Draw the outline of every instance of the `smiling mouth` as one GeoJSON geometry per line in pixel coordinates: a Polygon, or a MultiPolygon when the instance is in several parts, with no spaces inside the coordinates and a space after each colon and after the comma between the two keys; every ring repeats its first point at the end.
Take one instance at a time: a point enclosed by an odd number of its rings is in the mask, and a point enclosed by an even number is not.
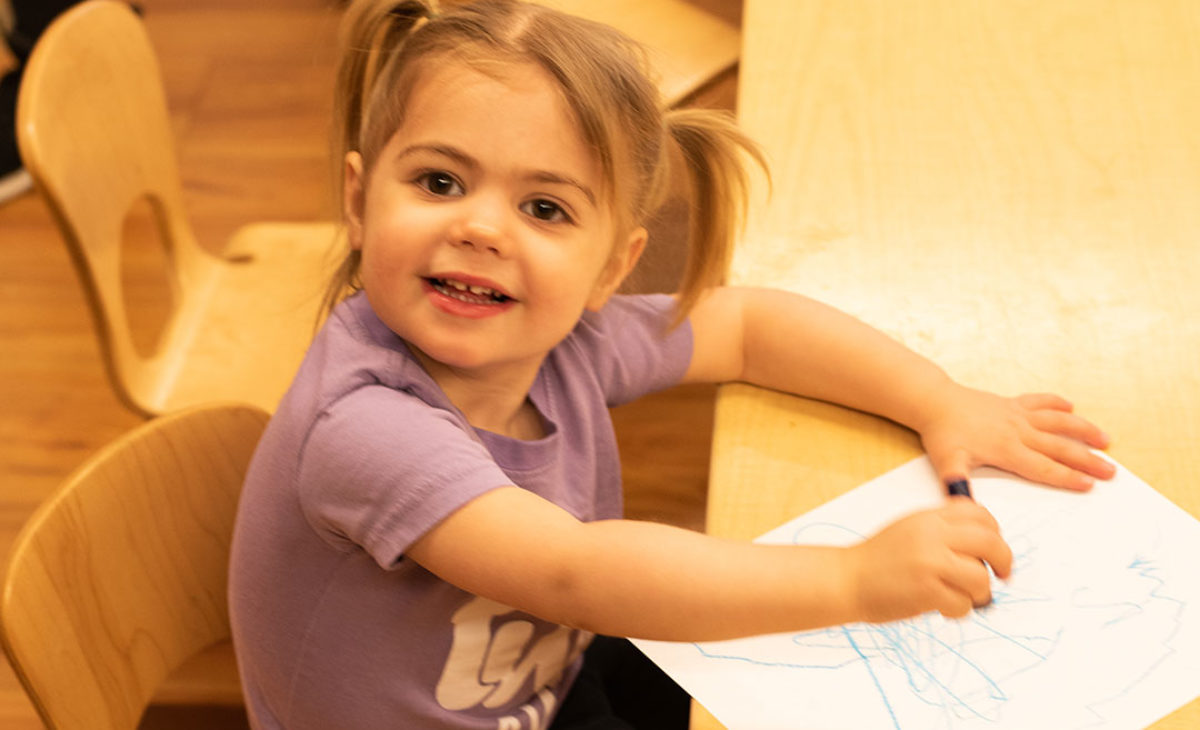
{"type": "Polygon", "coordinates": [[[514,300],[507,295],[487,287],[469,285],[458,281],[433,277],[425,279],[437,292],[445,296],[470,304],[502,304],[514,300]]]}

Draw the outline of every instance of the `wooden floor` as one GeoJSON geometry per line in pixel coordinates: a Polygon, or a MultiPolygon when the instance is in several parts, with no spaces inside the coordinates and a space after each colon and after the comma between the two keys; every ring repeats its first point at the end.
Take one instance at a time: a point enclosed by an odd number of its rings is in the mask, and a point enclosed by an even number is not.
{"type": "MultiPolygon", "coordinates": [[[[200,240],[215,249],[241,224],[261,220],[328,220],[334,213],[328,181],[327,138],[338,4],[324,0],[140,0],[161,62],[174,122],[188,208],[200,240]]],[[[0,555],[6,555],[18,530],[42,499],[94,450],[141,421],[114,398],[101,362],[89,314],[64,247],[41,200],[31,193],[0,206],[0,555]]],[[[702,525],[713,390],[695,388],[670,391],[652,402],[623,407],[615,413],[626,469],[632,513],[695,527],[702,525]]],[[[141,328],[151,330],[166,288],[146,273],[159,251],[152,247],[134,247],[125,268],[131,299],[144,303],[141,328]]],[[[23,730],[42,727],[7,664],[0,664],[0,728],[23,730]]],[[[739,21],[740,0],[694,0],[730,20],[739,21]]],[[[728,85],[698,103],[726,106],[732,103],[728,85]]],[[[136,231],[141,221],[135,214],[130,226],[136,231]]]]}

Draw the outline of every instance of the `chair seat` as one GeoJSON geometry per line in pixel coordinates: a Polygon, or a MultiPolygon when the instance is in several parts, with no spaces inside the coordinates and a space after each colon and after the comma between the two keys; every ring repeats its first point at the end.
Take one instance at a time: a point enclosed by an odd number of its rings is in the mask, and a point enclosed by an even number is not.
{"type": "Polygon", "coordinates": [[[225,639],[205,649],[190,658],[166,678],[151,700],[151,705],[184,705],[243,706],[243,700],[232,642],[225,639]]]}
{"type": "Polygon", "coordinates": [[[211,400],[232,400],[254,404],[272,411],[289,385],[316,329],[325,289],[343,245],[340,226],[332,223],[256,223],[239,229],[231,239],[220,264],[213,269],[205,296],[198,299],[198,312],[190,317],[183,315],[176,330],[188,342],[168,343],[163,349],[177,357],[177,376],[164,380],[160,401],[150,404],[150,411],[165,412],[211,400]]]}

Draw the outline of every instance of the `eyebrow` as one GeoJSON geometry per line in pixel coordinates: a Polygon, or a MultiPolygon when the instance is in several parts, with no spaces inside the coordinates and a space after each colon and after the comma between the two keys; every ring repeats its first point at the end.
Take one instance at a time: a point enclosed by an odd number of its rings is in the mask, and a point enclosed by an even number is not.
{"type": "MultiPolygon", "coordinates": [[[[426,152],[444,156],[475,171],[481,167],[480,163],[474,158],[461,149],[448,145],[430,143],[409,145],[400,151],[396,159],[401,160],[411,155],[426,152]]],[[[597,200],[595,194],[589,187],[573,177],[557,172],[546,170],[532,170],[525,174],[525,179],[543,183],[567,185],[578,189],[588,200],[592,206],[597,206],[597,200]]]]}

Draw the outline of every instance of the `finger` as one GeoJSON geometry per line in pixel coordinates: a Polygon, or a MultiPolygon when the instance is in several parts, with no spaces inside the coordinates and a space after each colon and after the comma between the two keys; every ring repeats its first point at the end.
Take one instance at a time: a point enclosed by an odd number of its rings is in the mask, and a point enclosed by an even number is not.
{"type": "Polygon", "coordinates": [[[1010,547],[997,532],[993,540],[989,541],[981,552],[981,558],[998,578],[1005,579],[1011,576],[1014,558],[1010,547]]]}
{"type": "Polygon", "coordinates": [[[1094,453],[1085,445],[1078,441],[1042,432],[1034,432],[1026,436],[1025,442],[1028,447],[1077,473],[1074,478],[1077,484],[1091,486],[1091,478],[1108,479],[1115,475],[1115,466],[1109,461],[1094,453]]]}
{"type": "Polygon", "coordinates": [[[1011,573],[1013,558],[1012,551],[1001,535],[997,524],[990,514],[980,508],[988,517],[987,523],[977,522],[957,525],[948,540],[948,546],[963,560],[986,563],[999,578],[1007,578],[1011,573]]]}
{"type": "Polygon", "coordinates": [[[971,468],[970,454],[964,449],[953,449],[945,451],[929,452],[930,461],[940,481],[944,485],[955,481],[968,479],[971,468]]]}
{"type": "MultiPolygon", "coordinates": [[[[974,529],[987,531],[999,535],[999,525],[995,518],[989,511],[973,500],[964,498],[950,500],[942,509],[942,514],[950,529],[960,531],[974,529]]],[[[960,551],[966,547],[968,543],[960,544],[956,542],[951,546],[960,551]]]]}
{"type": "Polygon", "coordinates": [[[1094,484],[1094,479],[1042,453],[1033,444],[1037,439],[1027,434],[1023,438],[1023,442],[1012,445],[1007,451],[1004,459],[993,464],[1028,480],[1049,486],[1076,491],[1088,491],[1094,484]]]}
{"type": "Polygon", "coordinates": [[[1072,403],[1064,398],[1055,394],[1047,393],[1034,393],[1017,396],[1016,401],[1022,406],[1031,410],[1044,410],[1042,409],[1070,412],[1075,408],[1072,403]]]}
{"type": "Polygon", "coordinates": [[[970,613],[974,606],[973,600],[969,594],[951,588],[947,586],[940,601],[936,607],[939,612],[947,618],[954,619],[964,618],[970,613]]]}
{"type": "Polygon", "coordinates": [[[991,601],[990,574],[985,564],[978,559],[961,556],[955,556],[950,567],[950,571],[943,581],[946,589],[939,611],[948,616],[947,610],[960,616],[965,614],[973,607],[987,606],[991,601]]]}
{"type": "Polygon", "coordinates": [[[970,582],[967,586],[972,607],[977,608],[988,606],[992,602],[991,575],[989,564],[981,560],[970,561],[964,562],[973,563],[970,569],[966,569],[971,571],[970,582]]]}
{"type": "Polygon", "coordinates": [[[1101,449],[1106,448],[1111,442],[1111,438],[1097,426],[1089,421],[1073,414],[1055,410],[1039,410],[1032,412],[1029,416],[1030,423],[1039,430],[1071,438],[1087,444],[1092,447],[1101,449]]]}

